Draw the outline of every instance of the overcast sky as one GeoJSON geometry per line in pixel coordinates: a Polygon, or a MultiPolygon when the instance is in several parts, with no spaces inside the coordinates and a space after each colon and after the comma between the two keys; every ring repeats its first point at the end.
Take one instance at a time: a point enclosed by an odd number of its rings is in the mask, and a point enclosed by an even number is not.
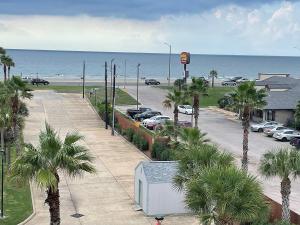
{"type": "Polygon", "coordinates": [[[172,43],[173,52],[188,51],[192,53],[213,54],[272,55],[300,55],[300,1],[244,0],[113,0],[0,0],[0,46],[7,48],[38,49],[69,50],[151,52],[167,52],[168,49],[164,42],[172,43]]]}

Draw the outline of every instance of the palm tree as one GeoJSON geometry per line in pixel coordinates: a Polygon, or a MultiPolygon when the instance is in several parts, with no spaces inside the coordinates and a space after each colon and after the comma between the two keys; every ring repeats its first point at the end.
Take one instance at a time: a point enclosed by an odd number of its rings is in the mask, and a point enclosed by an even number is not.
{"type": "Polygon", "coordinates": [[[300,175],[300,153],[295,150],[287,148],[282,148],[277,150],[268,152],[264,154],[261,160],[259,169],[261,174],[268,178],[271,177],[278,176],[281,180],[281,184],[282,206],[282,218],[289,223],[290,219],[289,198],[291,191],[291,177],[296,178],[300,175]]]}
{"type": "Polygon", "coordinates": [[[0,59],[1,63],[3,66],[4,77],[4,81],[8,80],[7,79],[7,65],[9,62],[9,57],[6,55],[1,55],[0,59]]]}
{"type": "Polygon", "coordinates": [[[11,67],[15,67],[15,64],[12,58],[8,56],[7,55],[8,59],[7,57],[7,62],[6,67],[7,65],[7,71],[8,79],[10,79],[10,71],[11,67]]]}
{"type": "Polygon", "coordinates": [[[211,145],[205,144],[201,144],[196,146],[192,145],[186,149],[182,149],[176,152],[176,158],[179,162],[178,171],[177,175],[174,178],[174,183],[177,188],[182,189],[187,182],[194,177],[197,177],[204,169],[216,166],[220,166],[225,167],[234,165],[234,160],[233,156],[229,153],[219,151],[217,147],[211,145]]]}
{"type": "Polygon", "coordinates": [[[265,99],[266,95],[266,91],[263,89],[257,90],[255,87],[255,82],[248,81],[250,82],[245,82],[240,85],[235,89],[233,93],[230,94],[232,101],[233,106],[234,106],[241,111],[242,115],[243,135],[243,150],[242,163],[242,167],[246,172],[248,169],[248,141],[250,121],[250,114],[252,110],[263,107],[266,103],[265,99]]]}
{"type": "Polygon", "coordinates": [[[210,73],[209,77],[212,78],[212,89],[214,86],[214,79],[218,77],[218,74],[216,70],[211,70],[210,73]]]}
{"type": "Polygon", "coordinates": [[[179,138],[184,148],[189,148],[194,146],[198,146],[209,141],[210,140],[205,137],[208,134],[206,133],[202,133],[199,129],[193,128],[189,128],[181,128],[179,131],[179,138]]]}
{"type": "Polygon", "coordinates": [[[229,225],[252,222],[260,217],[262,213],[267,210],[267,205],[264,199],[262,188],[256,178],[233,166],[229,167],[213,167],[203,170],[199,176],[192,179],[187,183],[186,202],[189,208],[199,215],[202,224],[207,225],[215,224],[218,225],[229,225]]]}
{"type": "Polygon", "coordinates": [[[0,55],[5,55],[6,53],[5,49],[2,47],[0,47],[0,55]]]}
{"type": "Polygon", "coordinates": [[[207,95],[207,88],[205,84],[201,78],[197,78],[193,77],[192,79],[192,83],[189,88],[188,92],[193,98],[193,109],[194,113],[195,123],[194,127],[198,129],[198,120],[199,114],[200,100],[200,96],[207,95]]]}
{"type": "Polygon", "coordinates": [[[298,101],[298,104],[297,104],[294,116],[295,124],[295,128],[299,128],[300,126],[300,101],[298,101]]]}
{"type": "Polygon", "coordinates": [[[60,180],[59,171],[63,172],[69,176],[74,177],[83,174],[84,172],[93,173],[96,171],[94,167],[91,163],[92,157],[89,152],[85,147],[78,144],[76,144],[84,138],[77,133],[68,133],[63,142],[55,131],[48,123],[45,123],[46,129],[39,134],[39,146],[36,148],[30,144],[26,146],[26,150],[20,155],[12,165],[11,171],[12,175],[12,178],[18,181],[26,181],[30,180],[34,181],[38,186],[47,190],[47,197],[45,201],[49,206],[50,218],[50,225],[59,225],[61,220],[60,215],[59,184],[60,180]]]}
{"type": "Polygon", "coordinates": [[[169,92],[166,97],[166,98],[163,102],[163,106],[166,108],[172,108],[173,105],[174,109],[173,111],[174,115],[174,125],[177,126],[178,124],[178,112],[179,114],[178,106],[180,103],[181,105],[183,101],[184,103],[185,98],[184,93],[180,90],[171,89],[173,90],[169,92]]]}
{"type": "MultiPolygon", "coordinates": [[[[20,100],[25,98],[30,99],[32,96],[27,87],[27,84],[18,77],[13,76],[12,79],[6,82],[6,85],[9,89],[11,93],[11,99],[10,97],[11,102],[12,114],[12,126],[14,138],[17,140],[17,143],[20,141],[20,122],[18,125],[18,121],[22,122],[22,118],[27,115],[26,114],[22,114],[22,109],[24,109],[24,103],[20,100]]],[[[17,149],[16,149],[18,154],[20,151],[20,145],[17,144],[17,149]]]]}

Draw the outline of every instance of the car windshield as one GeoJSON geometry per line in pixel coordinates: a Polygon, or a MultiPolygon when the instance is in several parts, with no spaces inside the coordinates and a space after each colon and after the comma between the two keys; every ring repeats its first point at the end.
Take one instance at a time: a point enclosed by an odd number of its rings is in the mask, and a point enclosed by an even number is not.
{"type": "Polygon", "coordinates": [[[193,108],[189,105],[188,105],[183,106],[187,109],[191,109],[193,108]]]}

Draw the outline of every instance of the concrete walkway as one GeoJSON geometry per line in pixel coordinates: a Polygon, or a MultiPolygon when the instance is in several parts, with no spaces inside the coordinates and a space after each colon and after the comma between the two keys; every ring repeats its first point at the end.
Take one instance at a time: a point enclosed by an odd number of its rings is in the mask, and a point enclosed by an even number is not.
{"type": "MultiPolygon", "coordinates": [[[[147,217],[141,212],[136,212],[133,199],[134,190],[133,183],[135,166],[142,160],[147,160],[144,154],[127,142],[121,137],[112,137],[109,130],[105,130],[103,123],[87,102],[81,98],[79,94],[59,94],[52,91],[35,91],[33,99],[27,103],[31,114],[26,122],[26,126],[24,134],[26,142],[37,144],[39,131],[44,127],[45,120],[58,130],[62,137],[69,131],[77,130],[86,137],[82,144],[87,146],[95,158],[94,163],[98,172],[94,175],[85,174],[81,179],[70,179],[61,175],[60,191],[61,201],[61,212],[62,224],[73,225],[81,224],[88,225],[96,225],[100,224],[111,225],[147,225],[154,224],[153,218],[147,217]],[[79,213],[85,215],[78,219],[70,216],[75,213],[79,213]]],[[[30,225],[43,225],[49,224],[49,214],[47,205],[44,205],[45,193],[34,186],[33,192],[36,214],[27,224],[30,225]]],[[[188,225],[198,224],[197,218],[190,216],[169,216],[164,221],[163,225],[190,224],[188,225]]]]}

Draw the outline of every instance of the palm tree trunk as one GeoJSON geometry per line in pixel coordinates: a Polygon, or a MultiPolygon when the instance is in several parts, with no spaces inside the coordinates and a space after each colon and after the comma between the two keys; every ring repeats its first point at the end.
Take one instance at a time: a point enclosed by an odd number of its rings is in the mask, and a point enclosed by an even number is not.
{"type": "Polygon", "coordinates": [[[212,89],[214,86],[214,76],[212,76],[212,89]]]}
{"type": "Polygon", "coordinates": [[[249,122],[250,124],[249,117],[249,108],[245,106],[242,120],[243,126],[243,149],[242,164],[242,168],[246,173],[248,170],[248,145],[249,127],[249,122]]]}
{"type": "Polygon", "coordinates": [[[4,151],[4,128],[1,128],[0,133],[1,131],[1,149],[0,150],[3,151],[4,151]]]}
{"type": "MultiPolygon", "coordinates": [[[[49,205],[50,219],[50,225],[60,225],[61,220],[60,217],[60,205],[58,183],[57,185],[57,189],[49,188],[47,191],[47,199],[44,201],[49,205]]],[[[58,179],[59,181],[59,177],[57,173],[56,176],[58,179]]]]}
{"type": "Polygon", "coordinates": [[[194,115],[195,121],[194,128],[198,129],[198,125],[199,109],[199,97],[200,96],[196,95],[194,97],[194,105],[193,103],[194,107],[194,115]]]}
{"type": "Polygon", "coordinates": [[[21,151],[21,140],[20,129],[18,125],[16,125],[15,129],[14,133],[15,131],[16,145],[16,153],[18,156],[21,151]]]}
{"type": "Polygon", "coordinates": [[[173,110],[174,116],[174,138],[176,142],[177,140],[177,136],[178,128],[177,130],[178,124],[178,119],[179,121],[178,116],[179,112],[178,111],[178,105],[175,104],[174,107],[174,112],[173,110]]]}
{"type": "Polygon", "coordinates": [[[10,66],[8,66],[8,74],[7,72],[8,76],[8,80],[10,80],[10,66]]]}
{"type": "Polygon", "coordinates": [[[5,82],[7,79],[6,67],[7,66],[3,65],[4,79],[5,82]]]}
{"type": "Polygon", "coordinates": [[[282,219],[288,222],[290,222],[290,217],[289,200],[289,196],[291,192],[291,182],[289,178],[287,177],[288,178],[284,178],[281,183],[281,187],[282,203],[282,219]]]}

